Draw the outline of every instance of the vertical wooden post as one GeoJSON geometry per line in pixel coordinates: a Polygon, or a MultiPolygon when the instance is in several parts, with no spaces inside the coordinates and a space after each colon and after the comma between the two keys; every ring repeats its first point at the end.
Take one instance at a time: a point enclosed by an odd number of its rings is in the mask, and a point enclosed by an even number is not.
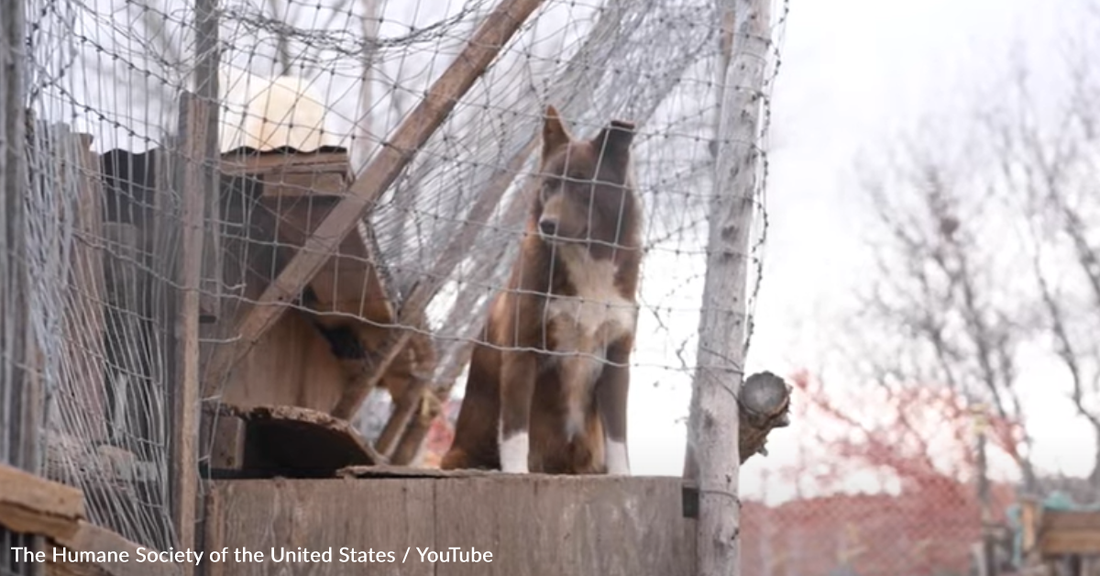
{"type": "Polygon", "coordinates": [[[200,223],[205,218],[210,227],[198,230],[204,237],[196,245],[201,247],[200,270],[199,319],[203,324],[214,323],[221,316],[221,298],[223,263],[221,233],[220,171],[209,166],[217,166],[220,153],[218,111],[220,106],[218,37],[217,0],[195,0],[196,66],[194,73],[194,92],[203,107],[201,111],[196,108],[196,120],[205,122],[205,126],[195,133],[194,152],[201,152],[203,156],[198,156],[207,166],[201,174],[206,179],[202,188],[205,199],[199,218],[200,223]]]}
{"type": "MultiPolygon", "coordinates": [[[[37,471],[39,464],[38,434],[42,412],[41,396],[28,372],[30,350],[27,317],[27,281],[23,194],[28,188],[26,113],[24,107],[25,35],[24,2],[0,2],[0,461],[28,471],[37,471]]],[[[9,551],[14,547],[41,548],[43,541],[41,537],[14,533],[0,526],[0,573],[32,576],[43,572],[40,564],[16,561],[9,551]]]]}
{"type": "MultiPolygon", "coordinates": [[[[178,274],[180,291],[175,318],[175,385],[172,391],[173,422],[171,443],[172,516],[180,548],[196,548],[199,541],[195,538],[197,509],[200,504],[198,490],[198,466],[200,363],[199,323],[202,310],[203,267],[207,198],[218,199],[219,169],[217,111],[218,101],[217,0],[195,0],[196,57],[198,62],[194,75],[195,93],[182,93],[180,105],[179,157],[177,187],[181,197],[181,241],[178,274]]],[[[183,563],[179,566],[185,576],[195,573],[193,564],[183,563]]]]}
{"type": "Polygon", "coordinates": [[[744,374],[744,350],[749,240],[758,167],[758,140],[765,69],[770,41],[770,6],[768,0],[720,0],[724,70],[719,70],[720,91],[714,198],[710,208],[707,259],[695,377],[689,421],[686,474],[697,481],[699,493],[696,546],[696,569],[701,576],[728,576],[740,574],[739,535],[740,522],[738,429],[739,425],[738,397],[744,374]]]}
{"type": "Polygon", "coordinates": [[[41,408],[31,401],[41,396],[30,391],[28,326],[27,317],[27,282],[24,203],[23,192],[28,189],[27,142],[27,118],[23,104],[25,60],[20,56],[25,54],[24,6],[22,2],[0,3],[0,407],[3,424],[0,428],[0,460],[25,470],[37,471],[37,432],[41,408]]]}
{"type": "MultiPolygon", "coordinates": [[[[172,480],[175,486],[172,492],[172,512],[180,548],[193,548],[195,544],[195,530],[198,474],[197,457],[199,407],[199,326],[204,234],[205,202],[209,187],[214,185],[208,143],[210,110],[215,104],[186,92],[181,102],[181,152],[179,166],[182,172],[178,189],[182,198],[181,215],[179,278],[180,291],[175,322],[175,384],[171,392],[174,424],[172,428],[172,480]]],[[[188,575],[194,568],[186,563],[181,566],[188,575]]]]}

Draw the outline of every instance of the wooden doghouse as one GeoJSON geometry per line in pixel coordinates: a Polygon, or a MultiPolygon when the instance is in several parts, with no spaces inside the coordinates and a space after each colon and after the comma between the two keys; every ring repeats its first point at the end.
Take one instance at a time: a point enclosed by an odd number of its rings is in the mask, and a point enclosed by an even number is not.
{"type": "MultiPolygon", "coordinates": [[[[347,151],[324,140],[324,107],[305,81],[288,77],[264,79],[227,65],[220,72],[223,100],[218,107],[221,119],[210,101],[185,94],[178,136],[181,170],[198,171],[191,179],[177,174],[181,196],[203,195],[205,202],[200,309],[205,343],[201,348],[201,395],[204,400],[204,445],[211,449],[208,470],[223,471],[239,469],[247,447],[257,445],[245,438],[251,410],[263,410],[266,431],[286,424],[292,431],[321,422],[352,419],[374,387],[385,387],[397,407],[434,403],[424,382],[434,370],[434,353],[424,321],[398,323],[401,296],[389,279],[369,226],[363,221],[334,246],[323,246],[326,233],[318,228],[343,200],[353,180],[347,151]],[[300,285],[288,290],[278,302],[261,302],[267,294],[279,290],[297,254],[324,252],[323,258],[300,285]],[[215,132],[218,157],[215,168],[194,160],[211,157],[211,134],[215,132]],[[402,338],[399,333],[410,330],[416,333],[402,338]]],[[[409,427],[408,410],[396,410],[378,441],[379,452],[369,446],[347,464],[389,461],[408,463],[415,455],[428,422],[409,427]]],[[[290,454],[303,450],[287,445],[290,454]]],[[[425,409],[433,417],[439,411],[425,409]]]]}
{"type": "MultiPolygon", "coordinates": [[[[391,286],[370,235],[354,233],[347,236],[310,282],[298,301],[285,303],[291,307],[232,366],[220,357],[224,349],[212,344],[206,353],[203,396],[211,400],[207,413],[244,416],[252,408],[281,406],[303,408],[345,419],[351,419],[376,383],[386,387],[396,404],[415,379],[429,379],[435,358],[424,326],[412,327],[418,333],[406,341],[383,373],[374,371],[380,355],[403,327],[396,326],[399,295],[391,286]]],[[[310,153],[279,149],[265,152],[235,151],[222,155],[221,242],[219,270],[224,274],[217,284],[238,287],[235,292],[224,292],[216,306],[220,313],[208,329],[210,339],[233,339],[239,326],[247,320],[257,300],[338,202],[350,181],[347,153],[339,149],[324,149],[310,153]]],[[[215,440],[212,467],[233,469],[243,456],[240,441],[224,435],[215,440]]],[[[381,438],[391,444],[399,438],[381,438]]]]}
{"type": "Polygon", "coordinates": [[[1100,510],[1094,509],[1065,510],[1045,507],[1041,501],[1033,498],[1026,498],[1021,501],[1022,551],[1032,568],[1048,570],[1053,562],[1066,561],[1070,572],[1076,576],[1082,576],[1100,573],[1100,563],[1096,560],[1100,555],[1100,510]]]}
{"type": "MultiPolygon", "coordinates": [[[[268,151],[233,149],[220,157],[218,199],[207,216],[200,319],[207,344],[203,346],[203,395],[211,400],[207,414],[244,414],[259,406],[297,407],[304,418],[317,418],[309,410],[346,419],[354,415],[376,382],[385,387],[397,403],[414,380],[430,376],[434,355],[424,328],[407,340],[383,374],[371,370],[379,352],[395,338],[398,296],[389,286],[367,239],[350,234],[309,284],[306,297],[286,304],[292,306],[238,361],[227,367],[219,361],[220,340],[231,340],[240,322],[249,315],[253,304],[336,203],[347,185],[349,168],[346,150],[327,147],[307,154],[284,148],[268,151]]],[[[139,154],[115,150],[102,155],[107,190],[105,235],[119,266],[108,267],[106,289],[116,333],[132,337],[142,330],[123,325],[153,315],[141,295],[157,288],[147,285],[157,281],[158,238],[165,236],[155,223],[177,216],[162,196],[170,160],[161,148],[139,154]]],[[[238,467],[243,445],[233,422],[220,422],[213,443],[212,467],[232,469],[238,467]]],[[[117,357],[116,364],[143,361],[125,350],[120,336],[108,343],[108,357],[117,357]]],[[[148,373],[145,366],[126,366],[126,373],[148,373]]],[[[400,430],[389,433],[391,445],[401,440],[400,430]]]]}

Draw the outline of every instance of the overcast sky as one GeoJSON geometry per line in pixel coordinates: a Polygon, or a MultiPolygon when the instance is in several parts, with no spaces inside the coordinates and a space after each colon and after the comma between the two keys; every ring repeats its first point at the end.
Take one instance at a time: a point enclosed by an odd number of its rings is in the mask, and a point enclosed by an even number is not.
{"type": "MultiPolygon", "coordinates": [[[[1042,4],[1017,0],[926,0],[919,2],[867,0],[793,1],[781,48],[782,66],[773,95],[771,168],[768,197],[771,223],[764,280],[750,359],[750,371],[766,369],[785,375],[796,369],[816,366],[829,339],[829,316],[849,304],[850,287],[866,279],[861,270],[867,254],[854,227],[859,218],[851,172],[858,154],[879,148],[892,134],[917,127],[923,113],[972,105],[974,93],[1004,72],[1014,43],[1025,38],[1032,60],[1052,57],[1066,12],[1074,0],[1058,0],[1042,4]]],[[[673,421],[686,415],[688,390],[643,386],[632,389],[631,456],[636,474],[680,474],[682,464],[684,426],[673,421]],[[683,406],[677,417],[669,416],[669,405],[683,406]]],[[[1033,390],[1045,368],[1035,363],[1023,368],[1031,378],[1028,397],[1032,431],[1036,438],[1036,462],[1042,467],[1084,475],[1092,465],[1092,438],[1086,425],[1072,421],[1071,404],[1060,395],[1033,390]]],[[[751,460],[743,470],[743,491],[759,495],[760,470],[791,462],[798,425],[773,433],[769,458],[751,460]]],[[[792,489],[771,485],[769,497],[792,489]]]]}

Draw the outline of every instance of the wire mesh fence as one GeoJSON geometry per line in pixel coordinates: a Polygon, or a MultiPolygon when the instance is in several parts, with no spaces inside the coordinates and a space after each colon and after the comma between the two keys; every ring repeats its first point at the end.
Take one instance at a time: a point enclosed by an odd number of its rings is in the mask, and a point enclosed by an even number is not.
{"type": "MultiPolygon", "coordinates": [[[[25,247],[4,245],[26,264],[30,370],[45,392],[41,472],[85,491],[90,519],[142,545],[166,550],[190,538],[178,532],[196,521],[179,501],[189,438],[202,436],[195,452],[204,474],[239,461],[224,407],[293,406],[351,421],[379,462],[429,465],[439,457],[427,450],[462,384],[474,343],[481,341],[492,296],[505,285],[525,228],[540,158],[540,132],[547,104],[554,104],[577,138],[591,138],[613,118],[637,124],[631,163],[644,217],[644,263],[633,379],[673,387],[690,387],[714,165],[720,27],[716,5],[703,0],[570,2],[421,0],[417,2],[256,0],[190,3],[32,0],[26,4],[26,89],[4,107],[27,112],[25,247]]],[[[760,262],[763,230],[757,226],[752,261],[760,262]]],[[[754,209],[763,213],[763,183],[754,209]]]]}
{"type": "MultiPolygon", "coordinates": [[[[13,219],[9,193],[0,219],[3,351],[0,409],[9,423],[18,408],[15,372],[26,371],[46,391],[39,456],[29,467],[85,491],[90,519],[150,548],[178,547],[197,520],[179,505],[180,479],[198,467],[204,478],[241,464],[240,428],[226,407],[291,406],[352,422],[374,461],[436,467],[450,445],[474,345],[483,341],[492,299],[508,282],[536,195],[546,104],[554,104],[577,137],[591,138],[613,118],[637,124],[632,155],[634,182],[643,210],[643,268],[631,379],[638,385],[688,389],[695,371],[699,314],[715,314],[701,300],[719,140],[730,136],[716,132],[722,24],[718,4],[707,0],[522,1],[468,0],[229,0],[218,2],[28,0],[25,29],[1,56],[26,51],[26,82],[3,101],[6,143],[26,139],[25,174],[3,170],[5,190],[26,189],[23,220],[13,219]],[[30,363],[16,363],[12,332],[25,321],[30,363]],[[8,126],[13,109],[27,112],[25,127],[8,126]],[[504,45],[472,43],[475,34],[490,34],[504,45]],[[10,283],[27,277],[23,301],[10,283]],[[189,449],[199,458],[191,467],[181,459],[189,449]]],[[[987,523],[1010,526],[1008,489],[996,484],[982,503],[971,463],[945,472],[929,453],[942,451],[903,434],[907,407],[930,407],[940,418],[921,425],[971,439],[963,402],[904,394],[874,406],[859,455],[839,432],[811,446],[830,461],[864,457],[866,468],[893,470],[867,494],[845,494],[848,472],[801,463],[758,482],[770,490],[793,487],[785,504],[746,498],[742,505],[742,574],[969,574],[987,523]],[[832,479],[834,491],[800,491],[810,477],[832,479]]],[[[763,276],[767,139],[760,138],[764,174],[754,193],[749,316],[763,276]]],[[[809,383],[795,379],[797,396],[820,412],[833,410],[809,383]]],[[[765,134],[778,53],[773,53],[762,98],[765,134]]],[[[998,540],[999,555],[1015,559],[1018,547],[1011,533],[998,540]]],[[[6,426],[4,462],[14,460],[12,426],[6,426]]],[[[786,18],[786,3],[775,11],[778,34],[786,18]]]]}

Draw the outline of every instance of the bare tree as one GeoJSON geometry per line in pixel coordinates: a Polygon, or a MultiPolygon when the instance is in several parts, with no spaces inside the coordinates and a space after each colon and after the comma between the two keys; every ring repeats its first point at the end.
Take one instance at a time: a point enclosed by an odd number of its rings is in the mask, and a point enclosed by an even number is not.
{"type": "MultiPolygon", "coordinates": [[[[1100,22],[1100,12],[1081,11],[1092,19],[1091,33],[1067,34],[1065,57],[1040,70],[1018,63],[994,98],[977,101],[974,114],[952,119],[951,126],[964,132],[965,138],[939,132],[935,137],[916,137],[900,147],[893,162],[869,171],[862,188],[874,209],[873,240],[878,258],[860,319],[877,322],[880,328],[902,332],[897,349],[876,356],[866,347],[859,348],[860,364],[877,373],[872,380],[937,382],[991,404],[999,417],[1024,423],[1028,407],[1020,402],[1022,345],[1045,349],[1065,370],[1049,375],[1051,390],[1066,390],[1077,415],[1090,424],[1097,440],[1097,459],[1090,476],[1094,492],[1100,492],[1100,233],[1100,75],[1090,60],[1100,22]]],[[[1026,488],[1038,489],[1036,473],[1029,460],[1030,435],[1024,434],[1018,460],[1026,488]]]]}
{"type": "MultiPolygon", "coordinates": [[[[861,319],[898,335],[896,349],[858,350],[866,379],[888,387],[916,381],[936,383],[953,389],[973,401],[987,401],[1001,420],[1024,422],[1024,409],[1019,396],[1017,350],[1030,332],[1020,320],[1024,304],[1003,290],[1002,271],[991,254],[999,247],[987,241],[994,229],[984,217],[993,209],[994,198],[965,177],[972,158],[954,158],[946,148],[917,141],[902,146],[897,160],[886,167],[868,172],[862,188],[874,209],[873,241],[876,263],[869,292],[861,296],[861,319]]],[[[1034,485],[1035,475],[1027,455],[1031,440],[1025,432],[1017,450],[1012,450],[1027,486],[1034,485]]]]}
{"type": "MultiPolygon", "coordinates": [[[[1069,397],[1078,415],[1090,424],[1097,442],[1097,458],[1089,478],[1094,490],[1100,490],[1100,331],[1100,235],[1100,184],[1097,164],[1100,154],[1100,77],[1088,61],[1088,46],[1080,42],[1063,63],[1067,81],[1049,105],[1043,106],[1034,94],[1034,82],[1024,67],[1018,67],[1010,88],[1008,106],[984,118],[983,127],[988,131],[999,169],[999,193],[1015,209],[1030,245],[1030,260],[1027,267],[1034,282],[1033,287],[1043,335],[1065,371],[1062,377],[1069,379],[1069,397]]],[[[1048,85],[1041,87],[1050,96],[1048,85]]]]}

